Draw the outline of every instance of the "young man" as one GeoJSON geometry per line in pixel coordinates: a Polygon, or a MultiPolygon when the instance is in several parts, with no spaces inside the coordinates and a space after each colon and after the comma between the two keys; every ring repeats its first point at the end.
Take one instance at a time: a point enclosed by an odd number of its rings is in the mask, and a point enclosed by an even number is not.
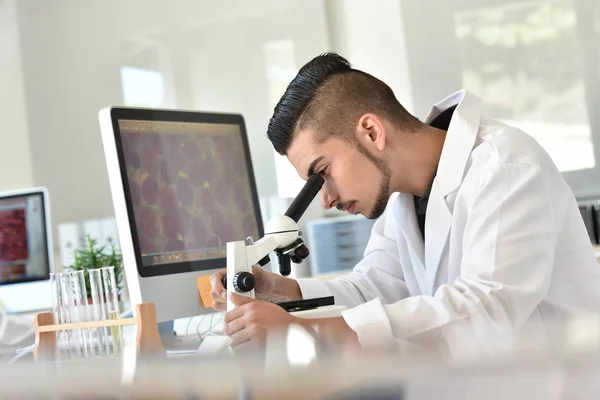
{"type": "MultiPolygon", "coordinates": [[[[353,69],[346,60],[335,54],[322,54],[306,64],[287,88],[269,124],[268,136],[278,153],[285,154],[303,179],[318,173],[326,179],[320,194],[322,205],[377,219],[363,259],[350,274],[330,281],[289,279],[255,268],[257,301],[233,296],[237,308],[227,314],[225,330],[236,346],[263,342],[267,330],[285,327],[291,323],[318,324],[323,335],[364,346],[389,344],[401,348],[417,348],[458,357],[509,350],[523,343],[548,344],[560,339],[567,322],[584,312],[600,313],[600,271],[573,194],[546,152],[528,134],[483,116],[480,98],[464,90],[437,103],[423,123],[406,111],[386,84],[366,73],[353,69]],[[308,321],[298,320],[267,300],[309,298],[334,295],[336,303],[348,306],[342,317],[308,321]]],[[[212,276],[214,308],[225,310],[226,297],[221,281],[224,270],[212,276]]]]}

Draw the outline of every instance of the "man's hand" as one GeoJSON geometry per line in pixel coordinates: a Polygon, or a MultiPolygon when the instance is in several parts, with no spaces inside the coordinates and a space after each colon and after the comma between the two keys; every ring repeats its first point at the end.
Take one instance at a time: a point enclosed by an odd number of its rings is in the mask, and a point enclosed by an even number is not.
{"type": "MultiPolygon", "coordinates": [[[[283,277],[274,273],[265,271],[257,266],[251,269],[255,279],[255,297],[260,300],[278,299],[277,301],[302,299],[302,295],[300,289],[296,280],[283,277]]],[[[212,307],[218,311],[227,311],[227,292],[222,283],[223,278],[226,276],[226,269],[222,269],[211,276],[210,280],[212,288],[210,294],[213,301],[212,307]]]]}
{"type": "Polygon", "coordinates": [[[328,345],[340,348],[345,352],[358,351],[361,347],[356,334],[346,323],[342,317],[329,318],[306,319],[293,316],[278,305],[272,303],[237,295],[232,293],[230,298],[237,307],[225,315],[225,332],[232,340],[232,347],[243,345],[253,348],[262,348],[265,344],[267,333],[275,331],[286,331],[290,324],[297,324],[303,327],[310,333],[314,335],[314,326],[318,327],[318,340],[328,345]]]}
{"type": "Polygon", "coordinates": [[[285,331],[290,324],[296,323],[299,318],[294,317],[278,305],[268,302],[237,295],[233,293],[230,296],[231,301],[237,306],[225,315],[225,326],[224,331],[232,340],[231,346],[234,348],[243,344],[258,348],[264,346],[268,332],[279,331],[285,331]]]}
{"type": "MultiPolygon", "coordinates": [[[[255,280],[255,296],[259,299],[268,299],[272,296],[276,285],[275,278],[276,280],[275,274],[265,271],[257,267],[253,267],[252,270],[255,280]]],[[[223,278],[225,277],[227,272],[225,268],[212,275],[210,279],[212,288],[210,295],[213,301],[213,308],[218,311],[227,311],[227,293],[222,283],[223,278]]]]}

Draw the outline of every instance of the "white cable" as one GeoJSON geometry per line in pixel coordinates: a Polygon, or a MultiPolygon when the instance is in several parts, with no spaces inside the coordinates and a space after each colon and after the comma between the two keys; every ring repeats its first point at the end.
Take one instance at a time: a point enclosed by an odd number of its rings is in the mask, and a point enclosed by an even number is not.
{"type": "Polygon", "coordinates": [[[202,336],[201,338],[203,341],[206,335],[206,334],[212,330],[213,323],[214,313],[211,314],[211,319],[209,324],[209,328],[203,332],[201,336],[202,336]]]}
{"type": "Polygon", "coordinates": [[[19,353],[9,361],[9,365],[10,364],[18,360],[28,354],[33,352],[35,345],[35,344],[23,348],[17,349],[17,353],[19,353]]]}
{"type": "Polygon", "coordinates": [[[17,346],[21,343],[31,338],[35,333],[33,325],[33,317],[29,316],[13,315],[7,315],[4,311],[0,311],[0,347],[6,346],[9,347],[17,346]]]}
{"type": "Polygon", "coordinates": [[[199,333],[199,328],[203,322],[205,317],[203,314],[201,321],[196,325],[196,332],[199,340],[200,339],[201,341],[202,337],[200,331],[199,333]]]}
{"type": "Polygon", "coordinates": [[[225,315],[223,314],[215,321],[213,321],[214,314],[211,314],[211,321],[208,329],[203,332],[200,336],[201,342],[207,337],[205,336],[222,336],[215,333],[211,331],[223,320],[224,320],[225,315]]]}
{"type": "MultiPolygon", "coordinates": [[[[210,331],[207,333],[210,333],[212,335],[216,335],[212,330],[216,328],[219,324],[219,323],[224,322],[224,319],[225,315],[226,314],[222,313],[219,319],[216,320],[214,325],[212,325],[210,331]]],[[[224,330],[224,327],[223,328],[224,330]]]]}
{"type": "Polygon", "coordinates": [[[185,337],[187,338],[189,330],[189,327],[193,319],[197,318],[195,317],[190,317],[186,326],[184,338],[185,337]]]}

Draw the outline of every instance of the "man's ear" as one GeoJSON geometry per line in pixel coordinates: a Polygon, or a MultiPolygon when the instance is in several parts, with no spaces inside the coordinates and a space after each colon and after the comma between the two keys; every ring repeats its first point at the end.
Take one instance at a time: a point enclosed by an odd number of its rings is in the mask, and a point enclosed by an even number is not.
{"type": "Polygon", "coordinates": [[[379,151],[383,151],[386,144],[386,138],[387,132],[382,120],[379,117],[372,113],[366,113],[360,117],[357,127],[357,139],[367,148],[379,151]]]}

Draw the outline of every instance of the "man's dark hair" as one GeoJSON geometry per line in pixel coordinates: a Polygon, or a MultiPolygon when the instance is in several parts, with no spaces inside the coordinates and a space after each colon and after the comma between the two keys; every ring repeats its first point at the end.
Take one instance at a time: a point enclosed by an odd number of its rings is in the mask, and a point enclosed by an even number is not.
{"type": "Polygon", "coordinates": [[[325,53],[316,57],[302,67],[290,84],[276,106],[268,127],[267,135],[277,152],[282,155],[286,154],[297,132],[308,128],[315,129],[317,142],[323,142],[332,136],[351,141],[355,140],[354,129],[361,116],[370,112],[388,120],[396,127],[407,130],[414,130],[421,124],[419,120],[406,111],[396,98],[388,85],[371,75],[353,68],[346,59],[335,53],[325,53]]]}

